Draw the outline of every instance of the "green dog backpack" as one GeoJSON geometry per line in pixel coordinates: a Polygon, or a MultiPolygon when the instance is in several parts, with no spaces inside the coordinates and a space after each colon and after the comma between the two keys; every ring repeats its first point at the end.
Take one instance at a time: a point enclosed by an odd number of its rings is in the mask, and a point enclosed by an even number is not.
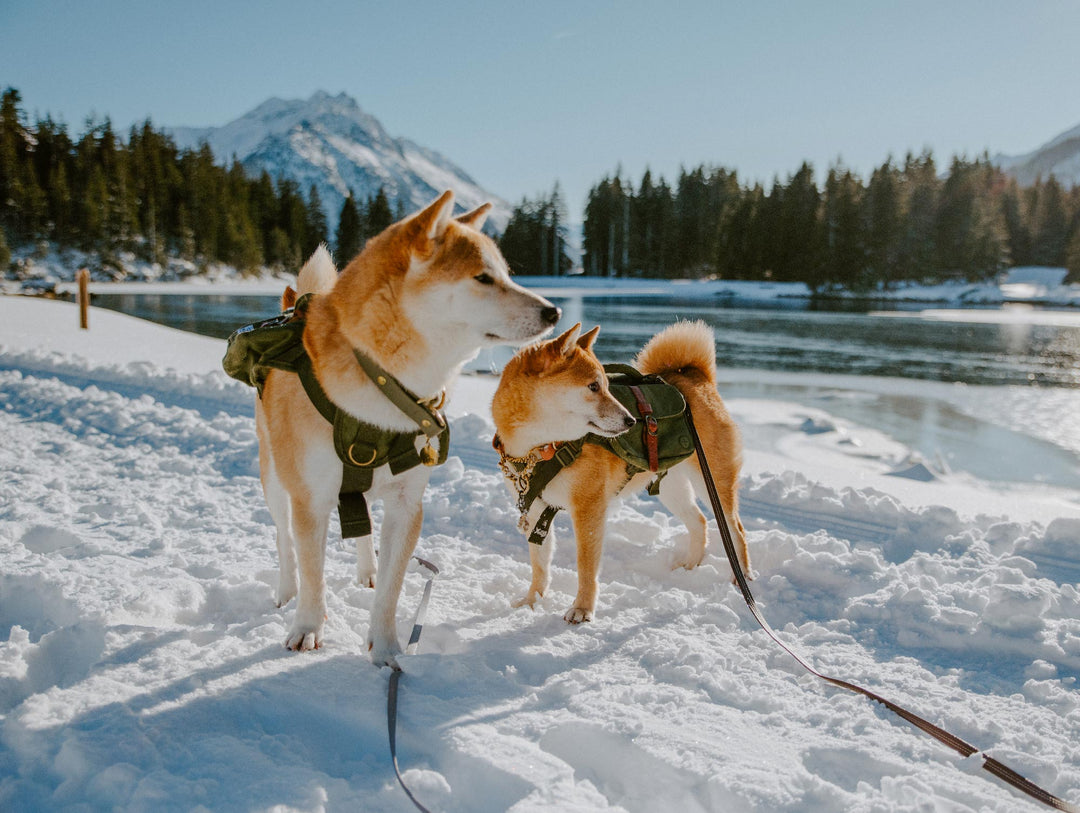
{"type": "Polygon", "coordinates": [[[299,373],[298,363],[306,356],[302,338],[305,324],[304,318],[310,295],[299,299],[294,309],[290,309],[273,318],[239,328],[230,335],[222,365],[225,372],[231,377],[256,388],[260,395],[270,369],[279,369],[289,372],[299,373]]]}
{"type": "Polygon", "coordinates": [[[643,374],[631,366],[623,364],[608,364],[603,366],[608,377],[610,393],[638,420],[634,427],[614,438],[598,440],[634,468],[645,471],[663,472],[693,454],[693,443],[686,416],[686,404],[681,392],[658,376],[643,374]]]}

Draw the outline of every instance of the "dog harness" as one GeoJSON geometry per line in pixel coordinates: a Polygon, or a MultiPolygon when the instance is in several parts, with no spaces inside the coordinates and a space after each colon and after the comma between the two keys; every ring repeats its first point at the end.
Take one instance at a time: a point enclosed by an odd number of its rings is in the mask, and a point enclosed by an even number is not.
{"type": "Polygon", "coordinates": [[[578,459],[586,443],[599,445],[622,459],[626,466],[626,477],[619,491],[637,474],[648,471],[657,475],[649,485],[649,494],[658,495],[660,483],[667,470],[693,454],[693,443],[686,416],[686,403],[680,391],[657,375],[644,375],[630,365],[607,363],[604,367],[611,393],[636,419],[636,424],[621,435],[609,438],[591,433],[572,441],[559,441],[536,447],[519,459],[508,455],[498,435],[493,438],[493,447],[500,453],[500,468],[518,493],[517,506],[520,513],[519,528],[533,544],[542,544],[549,533],[551,523],[562,507],[545,503],[541,498],[543,491],[560,472],[578,459]],[[530,526],[527,514],[538,499],[545,506],[534,525],[530,526]]]}
{"type": "Polygon", "coordinates": [[[274,318],[240,328],[229,337],[223,368],[228,375],[256,388],[260,399],[270,370],[276,369],[297,374],[312,404],[332,426],[335,450],[344,467],[338,505],[342,538],[367,536],[373,531],[364,493],[371,488],[375,470],[386,464],[395,475],[421,464],[433,466],[446,462],[449,445],[449,427],[441,411],[446,392],[434,399],[418,398],[371,358],[354,348],[353,353],[360,367],[384,395],[404,414],[416,423],[418,430],[410,432],[385,429],[360,420],[332,402],[319,383],[302,340],[311,293],[299,298],[295,306],[274,318]],[[426,444],[418,451],[415,440],[422,435],[426,437],[426,444]],[[431,438],[438,438],[438,452],[431,445],[431,438]]]}

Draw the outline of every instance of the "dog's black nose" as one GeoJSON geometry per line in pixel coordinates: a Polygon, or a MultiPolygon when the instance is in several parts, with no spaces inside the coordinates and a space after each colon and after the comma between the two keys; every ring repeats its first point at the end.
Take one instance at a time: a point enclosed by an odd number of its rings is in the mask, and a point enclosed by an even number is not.
{"type": "Polygon", "coordinates": [[[548,323],[552,325],[556,324],[559,320],[561,316],[561,311],[558,307],[550,306],[542,309],[541,314],[541,318],[548,323]]]}
{"type": "Polygon", "coordinates": [[[631,428],[635,425],[636,421],[634,417],[627,415],[624,419],[624,423],[627,429],[631,428]]]}

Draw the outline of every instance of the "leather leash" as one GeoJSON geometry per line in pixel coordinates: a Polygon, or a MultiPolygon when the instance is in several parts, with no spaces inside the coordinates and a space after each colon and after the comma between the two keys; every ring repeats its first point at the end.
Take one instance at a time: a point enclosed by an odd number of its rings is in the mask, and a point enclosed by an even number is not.
{"type": "MultiPolygon", "coordinates": [[[[400,667],[395,667],[390,677],[387,700],[387,714],[389,745],[393,765],[396,776],[405,793],[417,809],[426,813],[431,813],[414,795],[403,779],[398,763],[396,744],[396,725],[399,682],[404,673],[400,667]]],[[[430,573],[414,618],[414,623],[405,654],[413,654],[417,651],[434,579],[439,573],[439,569],[432,563],[417,556],[412,556],[414,560],[427,569],[430,573]]]]}
{"type": "Polygon", "coordinates": [[[714,483],[709,465],[688,404],[687,415],[690,431],[714,514],[731,568],[743,598],[753,616],[769,637],[812,674],[830,684],[865,696],[881,704],[921,730],[966,757],[979,753],[984,761],[981,767],[1029,796],[1052,808],[1070,813],[1080,813],[1080,808],[1051,794],[1007,766],[958,737],[904,708],[871,691],[850,682],[822,674],[805,659],[781,640],[765,619],[757,606],[738,558],[726,516],[714,483]]]}

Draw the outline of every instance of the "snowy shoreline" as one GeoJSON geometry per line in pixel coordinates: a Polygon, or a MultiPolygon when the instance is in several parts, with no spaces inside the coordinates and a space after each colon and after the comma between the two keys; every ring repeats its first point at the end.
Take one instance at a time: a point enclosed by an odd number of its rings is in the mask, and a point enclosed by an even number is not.
{"type": "MultiPolygon", "coordinates": [[[[1014,267],[1003,273],[997,281],[981,283],[956,282],[933,285],[902,283],[890,289],[863,292],[832,288],[814,294],[805,283],[731,280],[671,280],[574,276],[518,277],[519,282],[545,295],[557,297],[666,296],[747,302],[792,301],[947,304],[959,308],[984,308],[1014,303],[1053,308],[1080,308],[1080,284],[1065,284],[1066,269],[1049,267],[1014,267]]],[[[172,258],[163,265],[140,260],[127,252],[119,258],[129,279],[118,281],[91,281],[90,293],[176,295],[279,295],[292,276],[265,271],[256,277],[245,277],[235,269],[216,262],[200,274],[194,262],[172,258]]],[[[53,248],[40,258],[23,251],[17,261],[22,267],[22,280],[0,280],[0,293],[32,293],[51,290],[63,296],[75,293],[74,270],[88,263],[91,258],[75,250],[59,251],[53,248]]]]}
{"type": "MultiPolygon", "coordinates": [[[[0,807],[15,810],[410,810],[388,764],[385,721],[386,676],[362,652],[372,592],[354,584],[355,553],[333,535],[328,548],[329,616],[325,649],[310,655],[287,654],[281,646],[293,608],[274,609],[270,593],[276,570],[272,526],[258,487],[251,392],[219,371],[223,343],[94,308],[89,332],[78,331],[72,303],[0,296],[0,741],[0,807]]],[[[682,527],[649,498],[633,498],[613,510],[606,541],[597,621],[572,629],[560,619],[575,584],[569,526],[558,522],[553,587],[534,613],[509,607],[529,584],[528,554],[491,451],[490,377],[465,376],[451,395],[452,457],[432,478],[419,552],[441,568],[419,654],[406,659],[398,744],[407,779],[425,803],[446,811],[1000,811],[1041,809],[867,701],[820,687],[758,632],[733,588],[715,535],[704,565],[691,573],[669,570],[673,548],[686,540],[682,527]]],[[[787,401],[735,398],[728,403],[747,440],[741,501],[757,577],[754,590],[771,624],[827,672],[866,684],[954,731],[1065,799],[1080,799],[1080,491],[1032,484],[991,484],[965,474],[906,469],[911,452],[884,432],[787,401]]],[[[944,386],[831,377],[835,386],[944,392],[944,386]]],[[[405,631],[424,580],[410,573],[398,617],[405,631]]],[[[972,402],[1004,398],[1004,387],[972,402]]]]}
{"type": "MultiPolygon", "coordinates": [[[[951,304],[956,307],[981,308],[1011,304],[1021,304],[1058,308],[1080,308],[1080,285],[1025,281],[1032,277],[1041,280],[1044,269],[1014,269],[1000,284],[946,284],[931,286],[903,285],[891,290],[863,293],[835,290],[814,294],[802,283],[777,283],[731,280],[697,281],[686,280],[604,279],[581,277],[517,277],[519,282],[545,296],[559,298],[660,296],[691,299],[709,299],[754,302],[793,300],[836,302],[951,304]]],[[[220,295],[252,295],[279,296],[288,282],[287,278],[230,279],[213,281],[196,277],[182,282],[92,282],[89,287],[91,294],[220,295]]],[[[57,294],[70,295],[76,291],[75,283],[61,282],[56,285],[57,294]]],[[[1062,276],[1059,269],[1049,269],[1054,277],[1062,276]]]]}

